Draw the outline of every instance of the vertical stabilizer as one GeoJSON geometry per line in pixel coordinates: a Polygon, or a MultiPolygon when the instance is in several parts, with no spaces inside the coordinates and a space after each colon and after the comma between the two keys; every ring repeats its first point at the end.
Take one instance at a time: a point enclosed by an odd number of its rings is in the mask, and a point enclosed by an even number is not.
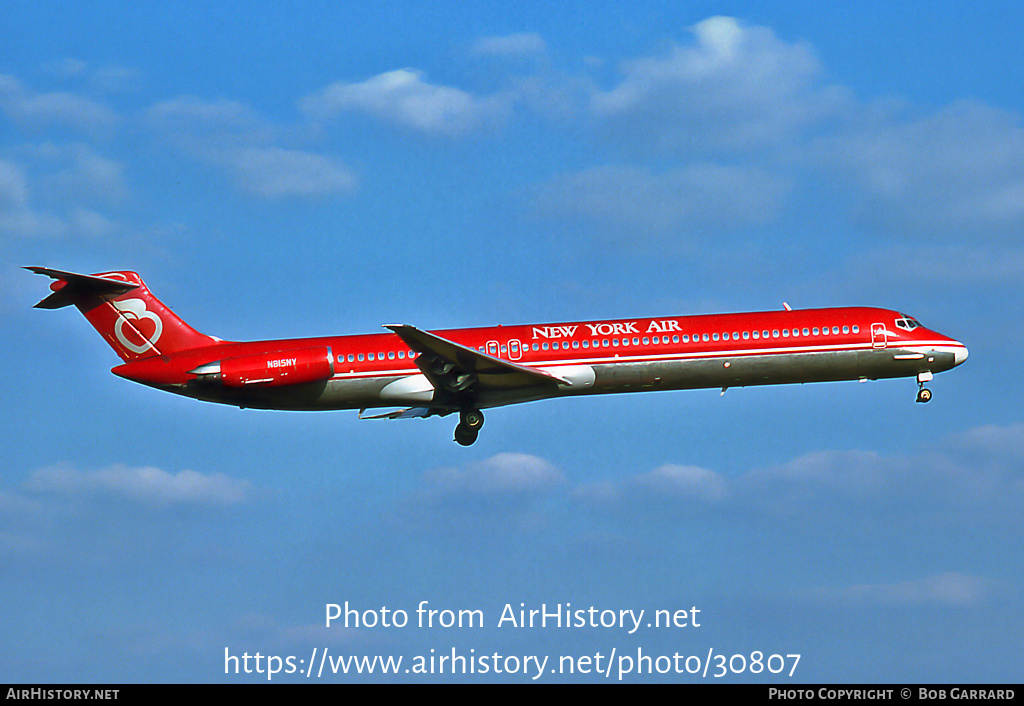
{"type": "Polygon", "coordinates": [[[150,292],[136,272],[124,271],[85,275],[38,267],[27,267],[30,271],[51,277],[55,280],[51,285],[52,294],[38,303],[35,307],[52,309],[75,305],[125,362],[217,344],[218,339],[197,332],[155,297],[150,292]]]}

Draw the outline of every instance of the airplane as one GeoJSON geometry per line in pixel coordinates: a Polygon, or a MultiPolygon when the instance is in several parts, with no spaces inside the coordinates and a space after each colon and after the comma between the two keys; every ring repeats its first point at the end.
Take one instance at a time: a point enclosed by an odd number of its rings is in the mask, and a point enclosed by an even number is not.
{"type": "Polygon", "coordinates": [[[360,419],[391,419],[460,414],[454,440],[465,447],[474,443],[484,422],[483,409],[556,397],[662,390],[740,387],[744,386],[907,377],[918,379],[917,402],[928,402],[933,396],[924,383],[967,360],[967,346],[923,326],[914,318],[894,310],[860,307],[794,310],[786,303],[781,311],[588,321],[572,323],[483,327],[430,332],[405,324],[386,324],[387,333],[233,343],[197,332],[153,295],[136,272],[118,271],[86,275],[39,267],[24,268],[52,279],[51,294],[34,306],[51,310],[75,304],[124,362],[111,372],[129,380],[196,399],[248,408],[291,410],[359,409],[360,419]],[[402,408],[364,417],[368,408],[402,408]]]}

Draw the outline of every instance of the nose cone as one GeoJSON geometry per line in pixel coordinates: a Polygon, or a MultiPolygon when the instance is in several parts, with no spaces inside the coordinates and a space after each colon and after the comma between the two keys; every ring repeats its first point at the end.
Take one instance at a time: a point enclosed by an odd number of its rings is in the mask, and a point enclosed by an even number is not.
{"type": "Polygon", "coordinates": [[[960,365],[968,358],[968,350],[964,344],[957,342],[954,351],[954,365],[960,365]]]}

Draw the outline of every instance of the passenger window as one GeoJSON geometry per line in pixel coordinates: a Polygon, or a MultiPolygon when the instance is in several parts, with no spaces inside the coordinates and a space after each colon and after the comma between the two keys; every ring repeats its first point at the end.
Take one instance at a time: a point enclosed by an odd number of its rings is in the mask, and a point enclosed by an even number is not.
{"type": "Polygon", "coordinates": [[[854,334],[858,334],[859,332],[859,325],[853,325],[852,330],[852,331],[854,334]]]}

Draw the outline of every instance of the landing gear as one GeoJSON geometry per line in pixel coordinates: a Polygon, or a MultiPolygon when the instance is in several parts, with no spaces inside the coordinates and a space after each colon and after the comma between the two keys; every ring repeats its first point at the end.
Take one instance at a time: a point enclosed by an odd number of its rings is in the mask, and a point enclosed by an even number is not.
{"type": "Polygon", "coordinates": [[[462,446],[470,446],[476,441],[480,429],[483,425],[484,421],[484,416],[479,410],[473,409],[468,409],[460,412],[460,422],[455,429],[454,440],[462,446]]]}
{"type": "Polygon", "coordinates": [[[933,378],[933,374],[929,371],[925,371],[918,374],[917,378],[919,385],[919,391],[916,400],[919,403],[928,403],[932,398],[932,392],[927,388],[923,386],[933,378]]]}

